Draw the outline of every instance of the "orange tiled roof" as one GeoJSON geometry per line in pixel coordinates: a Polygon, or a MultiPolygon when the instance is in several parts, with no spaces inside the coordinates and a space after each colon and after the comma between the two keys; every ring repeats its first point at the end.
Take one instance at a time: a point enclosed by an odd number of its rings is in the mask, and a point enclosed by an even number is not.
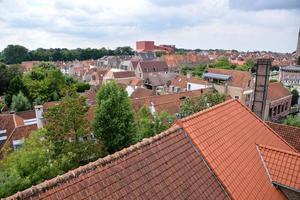
{"type": "Polygon", "coordinates": [[[256,149],[256,144],[262,144],[272,146],[290,151],[295,151],[287,143],[246,107],[236,100],[228,100],[228,101],[179,121],[178,124],[180,124],[207,161],[216,174],[227,189],[234,199],[284,199],[284,195],[271,185],[260,158],[256,149]]]}
{"type": "Polygon", "coordinates": [[[130,147],[84,166],[80,167],[65,174],[13,195],[8,199],[109,199],[196,199],[194,200],[203,199],[211,200],[218,199],[230,199],[222,185],[214,175],[207,165],[205,161],[193,146],[190,141],[178,126],[174,127],[152,138],[146,139],[130,147]]]}
{"type": "Polygon", "coordinates": [[[270,122],[266,122],[269,126],[285,140],[299,152],[300,152],[300,128],[286,125],[270,122]]]}
{"type": "Polygon", "coordinates": [[[142,84],[142,79],[136,77],[131,80],[129,85],[134,86],[141,86],[142,84]]]}
{"type": "Polygon", "coordinates": [[[239,87],[245,89],[248,87],[248,83],[250,80],[252,85],[253,83],[252,78],[250,72],[235,70],[218,69],[212,68],[208,68],[208,72],[211,73],[223,74],[227,75],[231,75],[232,77],[232,78],[229,83],[230,86],[239,87]]]}
{"type": "Polygon", "coordinates": [[[266,168],[267,173],[270,175],[270,181],[274,184],[278,184],[281,186],[285,186],[300,191],[300,154],[298,153],[287,151],[282,150],[275,148],[263,145],[258,145],[258,149],[259,151],[266,168]]]}
{"type": "Polygon", "coordinates": [[[134,99],[135,98],[140,98],[152,96],[154,94],[153,90],[151,90],[144,88],[137,88],[131,95],[130,97],[134,99]]]}
{"type": "Polygon", "coordinates": [[[27,111],[17,112],[16,115],[24,119],[24,120],[29,119],[37,118],[36,117],[35,110],[31,110],[27,111]]]}
{"type": "Polygon", "coordinates": [[[278,82],[276,83],[270,83],[268,89],[267,100],[272,101],[279,99],[284,97],[291,96],[291,94],[288,89],[287,89],[282,85],[283,84],[278,82]]]}

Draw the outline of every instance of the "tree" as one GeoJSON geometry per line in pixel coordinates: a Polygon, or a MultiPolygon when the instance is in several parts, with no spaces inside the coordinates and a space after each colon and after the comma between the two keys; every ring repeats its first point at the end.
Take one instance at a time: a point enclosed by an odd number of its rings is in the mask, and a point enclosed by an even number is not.
{"type": "Polygon", "coordinates": [[[3,55],[5,63],[8,64],[15,64],[20,63],[28,58],[28,49],[25,48],[25,47],[18,45],[8,45],[3,51],[3,55]]]}
{"type": "Polygon", "coordinates": [[[19,65],[14,65],[8,66],[4,65],[6,64],[0,63],[0,96],[4,94],[6,92],[11,80],[15,77],[17,76],[21,76],[22,75],[22,71],[19,65]]]}
{"type": "Polygon", "coordinates": [[[288,115],[286,119],[284,120],[284,124],[297,127],[300,127],[300,117],[296,115],[295,116],[291,115],[288,115]]]}
{"type": "Polygon", "coordinates": [[[185,99],[180,106],[181,110],[180,112],[182,117],[188,116],[192,114],[203,110],[216,105],[225,101],[226,97],[224,94],[221,94],[217,92],[209,92],[207,93],[206,93],[197,98],[192,99],[188,98],[185,99]]]}
{"type": "Polygon", "coordinates": [[[225,69],[236,69],[237,66],[233,64],[230,63],[228,59],[229,58],[223,57],[221,58],[217,61],[217,62],[210,66],[210,67],[214,68],[225,69]]]}
{"type": "Polygon", "coordinates": [[[291,101],[292,106],[296,104],[298,104],[299,94],[299,92],[295,89],[294,89],[291,91],[292,95],[292,103],[291,101]]]}
{"type": "Polygon", "coordinates": [[[56,156],[64,161],[63,157],[67,155],[69,161],[68,163],[64,163],[63,168],[65,170],[79,166],[81,164],[97,158],[104,155],[103,147],[99,141],[93,139],[89,125],[86,116],[88,108],[84,97],[80,96],[76,93],[75,88],[70,87],[64,92],[66,96],[62,100],[59,105],[51,108],[45,114],[45,118],[47,122],[45,127],[47,131],[46,138],[53,143],[56,156]]]}
{"type": "Polygon", "coordinates": [[[28,95],[31,102],[36,101],[34,100],[39,99],[43,102],[58,100],[61,96],[60,92],[61,94],[62,89],[66,86],[65,78],[59,69],[56,68],[53,64],[49,63],[40,63],[39,65],[35,66],[34,66],[33,70],[28,73],[24,74],[23,81],[25,86],[28,90],[29,95],[28,95]]]}
{"type": "Polygon", "coordinates": [[[78,93],[79,92],[80,93],[85,92],[85,91],[90,89],[90,85],[86,83],[80,82],[78,82],[73,85],[76,87],[78,93]]]}
{"type": "Polygon", "coordinates": [[[8,87],[5,93],[5,101],[8,106],[12,105],[11,104],[13,95],[17,94],[21,91],[27,98],[28,94],[28,91],[24,84],[23,85],[22,76],[18,75],[16,75],[10,82],[8,87]]]}
{"type": "Polygon", "coordinates": [[[55,157],[52,144],[46,140],[42,139],[46,132],[41,129],[31,134],[29,138],[24,140],[26,141],[21,148],[15,151],[4,157],[0,162],[0,197],[5,197],[12,194],[16,193],[17,191],[21,191],[31,186],[39,183],[43,181],[54,177],[59,174],[63,173],[57,160],[53,159],[55,157]]]}
{"type": "Polygon", "coordinates": [[[96,102],[96,108],[94,124],[94,132],[96,137],[103,142],[109,153],[113,153],[129,145],[133,142],[134,136],[136,129],[134,118],[134,114],[132,108],[131,103],[126,91],[122,88],[118,86],[116,82],[112,81],[102,86],[97,94],[96,102]]]}
{"type": "Polygon", "coordinates": [[[29,101],[24,95],[21,91],[16,95],[13,95],[12,99],[11,110],[18,111],[22,111],[29,110],[31,109],[31,105],[29,101]]]}

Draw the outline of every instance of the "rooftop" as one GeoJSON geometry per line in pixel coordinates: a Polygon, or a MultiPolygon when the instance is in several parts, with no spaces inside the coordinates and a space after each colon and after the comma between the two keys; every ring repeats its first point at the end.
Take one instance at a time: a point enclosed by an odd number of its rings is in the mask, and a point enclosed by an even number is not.
{"type": "Polygon", "coordinates": [[[291,96],[291,94],[288,89],[285,88],[282,84],[283,83],[277,82],[273,83],[270,83],[268,89],[267,100],[272,101],[273,101],[289,96],[291,96]]]}

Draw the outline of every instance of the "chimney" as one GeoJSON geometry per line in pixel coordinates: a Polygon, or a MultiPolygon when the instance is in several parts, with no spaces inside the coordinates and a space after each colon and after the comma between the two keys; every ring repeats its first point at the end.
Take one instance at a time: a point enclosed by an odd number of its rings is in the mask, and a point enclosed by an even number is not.
{"type": "Polygon", "coordinates": [[[188,80],[189,79],[191,78],[191,72],[188,71],[186,76],[188,80]]]}
{"type": "Polygon", "coordinates": [[[43,128],[43,106],[41,105],[36,105],[35,107],[34,105],[35,111],[35,113],[37,121],[37,127],[39,128],[43,128]]]}
{"type": "Polygon", "coordinates": [[[263,58],[265,59],[257,59],[257,62],[255,66],[256,70],[255,85],[253,102],[252,111],[259,117],[263,120],[265,120],[265,112],[267,96],[268,91],[269,79],[270,68],[272,64],[272,60],[271,59],[267,59],[263,58]]]}

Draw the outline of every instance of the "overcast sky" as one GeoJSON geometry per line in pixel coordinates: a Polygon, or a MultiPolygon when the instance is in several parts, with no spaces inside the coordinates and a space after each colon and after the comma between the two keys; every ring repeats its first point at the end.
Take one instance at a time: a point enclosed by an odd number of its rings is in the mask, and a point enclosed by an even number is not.
{"type": "Polygon", "coordinates": [[[135,40],[154,40],[159,44],[174,44],[178,47],[189,48],[213,49],[268,50],[282,52],[290,52],[295,51],[298,33],[300,26],[300,0],[0,0],[0,51],[9,44],[21,44],[30,49],[62,47],[70,48],[103,47],[114,48],[118,46],[128,46],[135,47],[135,40]]]}

